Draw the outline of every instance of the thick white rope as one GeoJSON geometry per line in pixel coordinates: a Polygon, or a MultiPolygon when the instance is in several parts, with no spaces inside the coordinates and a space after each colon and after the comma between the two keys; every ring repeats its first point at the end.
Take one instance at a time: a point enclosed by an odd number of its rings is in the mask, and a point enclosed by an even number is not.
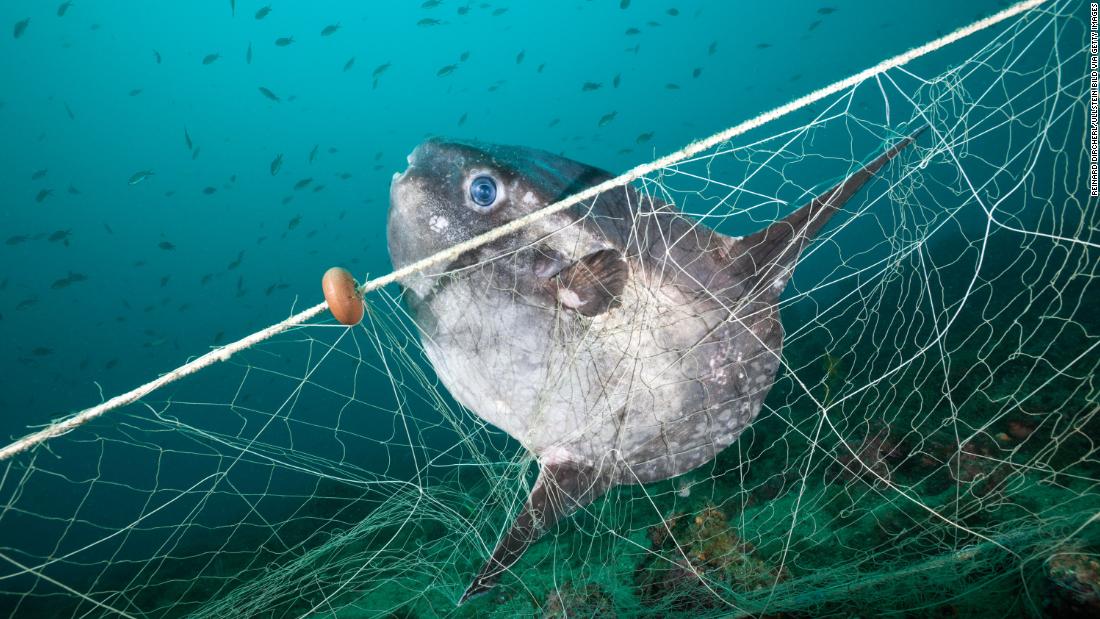
{"type": "MultiPolygon", "coordinates": [[[[366,282],[359,290],[363,293],[369,292],[436,265],[452,261],[461,254],[512,233],[530,224],[615,188],[623,186],[657,170],[664,169],[763,125],[916,59],[1038,6],[1048,0],[1026,0],[923,45],[886,60],[852,76],[815,91],[709,137],[692,143],[680,150],[649,163],[638,166],[620,175],[504,225],[378,278],[366,282]]],[[[154,380],[22,438],[0,450],[0,462],[52,438],[59,436],[108,412],[134,402],[153,391],[216,363],[293,327],[304,323],[327,309],[327,304],[322,302],[281,322],[203,355],[154,380]]]]}

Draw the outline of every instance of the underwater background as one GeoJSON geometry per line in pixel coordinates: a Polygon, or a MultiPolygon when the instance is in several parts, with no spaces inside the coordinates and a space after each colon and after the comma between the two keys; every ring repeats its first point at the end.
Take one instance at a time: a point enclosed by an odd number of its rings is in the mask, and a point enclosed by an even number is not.
{"type": "Polygon", "coordinates": [[[3,376],[9,388],[0,391],[0,433],[7,436],[99,400],[97,381],[107,395],[122,391],[178,365],[184,358],[256,330],[320,300],[320,277],[328,267],[341,264],[360,277],[390,271],[384,232],[390,179],[416,145],[431,135],[540,147],[614,172],[643,163],[997,10],[995,1],[921,3],[797,3],[793,4],[633,2],[623,11],[619,1],[482,3],[445,2],[426,10],[417,2],[272,2],[269,15],[254,19],[265,3],[238,2],[234,16],[228,0],[188,2],[75,2],[59,18],[56,7],[36,0],[9,0],[0,7],[8,33],[0,39],[0,131],[7,147],[0,151],[4,237],[0,298],[3,376]],[[140,170],[155,174],[132,187],[126,181],[140,170]],[[16,39],[9,29],[29,17],[26,31],[16,39]],[[284,164],[274,177],[269,164],[281,154],[284,164]],[[262,86],[282,99],[276,103],[259,92],[262,86]],[[329,24],[340,28],[328,37],[320,33],[329,24]]]}
{"type": "MultiPolygon", "coordinates": [[[[553,2],[154,1],[6,0],[0,7],[0,280],[0,434],[6,441],[170,371],[187,360],[321,302],[320,277],[330,266],[345,266],[361,281],[390,272],[385,231],[390,179],[425,137],[443,136],[542,148],[618,174],[1007,7],[999,0],[888,2],[829,0],[781,3],[598,0],[553,2]]],[[[867,539],[869,529],[849,523],[841,537],[814,538],[813,526],[796,530],[818,544],[785,569],[755,558],[745,526],[732,537],[730,498],[743,487],[776,512],[799,510],[790,459],[766,447],[752,456],[754,473],[739,473],[736,445],[694,482],[710,488],[679,505],[685,487],[672,481],[656,491],[667,519],[667,535],[696,541],[670,548],[663,533],[623,509],[579,519],[568,543],[608,565],[562,587],[553,574],[553,544],[532,551],[522,568],[542,576],[459,608],[452,603],[485,557],[472,544],[431,546],[468,522],[457,516],[401,528],[402,513],[431,508],[469,516],[492,543],[512,489],[532,473],[518,466],[517,444],[458,409],[409,346],[408,324],[379,310],[371,329],[381,336],[310,374],[309,385],[322,385],[296,413],[304,428],[275,420],[288,397],[279,374],[331,349],[336,334],[307,335],[248,354],[235,368],[154,396],[85,435],[0,465],[0,589],[0,609],[12,616],[117,616],[74,592],[112,592],[110,605],[134,616],[579,616],[724,616],[730,607],[690,601],[658,566],[623,556],[604,526],[628,531],[670,565],[676,552],[750,557],[720,566],[733,590],[796,579],[834,561],[822,548],[867,539]],[[235,485],[150,513],[142,511],[165,490],[220,483],[231,466],[235,485]],[[435,460],[440,494],[422,506],[424,461],[394,456],[410,444],[435,460]],[[324,606],[336,593],[309,590],[313,579],[375,594],[362,605],[324,606]],[[392,553],[392,567],[361,578],[356,566],[378,546],[392,553]],[[291,550],[295,586],[273,593],[268,579],[291,550]],[[117,531],[133,536],[83,558],[64,554],[117,531]],[[379,519],[354,548],[335,540],[369,516],[379,519]],[[389,412],[389,416],[343,415],[351,392],[358,407],[389,412]],[[373,482],[414,479],[408,488],[381,491],[373,482]],[[642,571],[628,591],[614,575],[642,571]],[[460,466],[472,458],[490,473],[471,473],[460,466]],[[400,369],[374,363],[390,356],[403,358],[400,369]],[[295,465],[273,474],[274,460],[295,465]],[[395,410],[416,421],[411,432],[395,410]]],[[[981,516],[967,526],[1009,530],[1043,505],[1065,504],[1065,528],[1097,537],[1077,516],[1097,511],[1096,387],[1091,386],[1097,319],[1079,308],[1096,290],[1080,278],[1058,284],[1078,331],[1051,328],[1043,351],[1011,350],[1061,361],[1019,380],[1043,389],[1048,406],[1075,410],[1070,438],[1033,446],[1057,481],[997,478],[1029,501],[1017,515],[981,516]]],[[[1001,555],[963,571],[917,581],[932,588],[961,579],[981,584],[970,606],[911,602],[897,613],[937,616],[1052,612],[1009,579],[1019,564],[1001,555]]],[[[852,454],[898,475],[929,496],[952,492],[968,462],[955,458],[955,478],[922,477],[918,461],[929,454],[948,461],[927,416],[897,423],[915,428],[927,450],[882,437],[880,425],[853,423],[852,454]]],[[[844,332],[809,334],[784,362],[828,390],[833,380],[859,382],[860,363],[846,362],[846,378],[837,376],[844,332]]],[[[903,548],[929,543],[921,537],[887,550],[925,513],[906,509],[887,517],[877,503],[865,513],[885,530],[865,572],[912,560],[903,548]]],[[[823,580],[806,586],[784,616],[875,614],[876,606],[807,599],[803,591],[840,586],[823,580]]],[[[976,36],[914,63],[911,70],[934,75],[976,54],[990,39],[976,36]]],[[[801,146],[849,160],[876,152],[880,142],[833,133],[801,146]]],[[[1004,340],[944,351],[962,367],[981,366],[1004,340]]],[[[798,170],[800,187],[844,174],[837,161],[807,161],[798,170]]],[[[1052,203],[1084,191],[1052,176],[1063,173],[1055,154],[1043,169],[1052,203]]],[[[958,392],[989,390],[1004,376],[993,369],[977,378],[959,370],[958,392]]],[[[989,261],[1017,274],[1013,241],[1000,240],[989,261]]],[[[738,444],[760,446],[767,431],[788,432],[777,418],[763,421],[738,444]]],[[[1095,273],[1095,251],[1076,249],[1067,274],[1095,273]]],[[[790,379],[778,382],[769,402],[802,404],[790,379]]],[[[1100,583],[1081,578],[1085,614],[1100,606],[1100,583]]],[[[816,312],[808,301],[784,311],[784,320],[811,322],[816,312]]],[[[997,321],[979,311],[955,328],[975,332],[997,321]]],[[[832,469],[816,479],[825,494],[839,474],[850,489],[859,479],[832,469]]],[[[966,234],[936,252],[964,256],[974,245],[966,234]]],[[[836,277],[828,264],[807,267],[807,279],[836,277]]],[[[891,503],[872,482],[860,499],[891,503]]],[[[1061,3],[1059,10],[1086,18],[1085,3],[1061,3]]],[[[1074,205],[1095,223],[1095,200],[1074,205]]],[[[1002,317],[1012,329],[1037,333],[1026,322],[1002,317]]],[[[986,308],[1021,300],[989,294],[986,308]]],[[[1019,213],[1022,222],[1047,221],[1038,210],[1019,213]]],[[[1019,149],[1011,134],[988,148],[1019,149]]],[[[765,615],[773,606],[761,602],[740,611],[765,615]]],[[[628,504],[645,500],[639,490],[623,490],[628,504]]],[[[1081,49],[1079,22],[1066,50],[1081,49]]],[[[876,352],[851,348],[856,359],[875,359],[876,352]]],[[[893,110],[901,132],[911,112],[893,110]]],[[[1067,121],[1083,136],[1081,114],[1067,121]]],[[[1019,54],[1054,54],[1022,45],[1019,54]]],[[[1025,440],[1043,421],[1019,429],[1025,440]]],[[[905,404],[883,418],[904,418],[905,404]]],[[[965,481],[992,478],[984,468],[965,481]]],[[[758,528],[761,538],[788,531],[758,528]]],[[[1095,558],[1095,545],[1074,551],[1095,558]]],[[[1066,142],[1075,157],[1084,142],[1066,142]]]]}

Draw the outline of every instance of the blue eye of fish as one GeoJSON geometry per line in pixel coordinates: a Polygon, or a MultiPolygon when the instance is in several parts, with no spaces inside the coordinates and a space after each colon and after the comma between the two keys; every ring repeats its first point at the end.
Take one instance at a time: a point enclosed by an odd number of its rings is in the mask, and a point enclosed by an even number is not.
{"type": "Polygon", "coordinates": [[[485,208],[489,207],[496,201],[497,195],[497,185],[493,178],[484,175],[474,178],[470,185],[470,196],[472,201],[477,205],[485,208]]]}

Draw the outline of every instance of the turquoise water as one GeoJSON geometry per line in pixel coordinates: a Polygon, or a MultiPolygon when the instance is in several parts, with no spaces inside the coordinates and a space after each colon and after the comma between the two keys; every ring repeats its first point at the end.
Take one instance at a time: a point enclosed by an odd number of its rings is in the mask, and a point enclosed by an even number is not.
{"type": "Polygon", "coordinates": [[[360,276],[389,271],[383,236],[389,181],[414,146],[428,136],[441,135],[539,147],[615,171],[645,162],[962,25],[999,7],[997,2],[929,2],[917,7],[870,2],[820,2],[788,6],[718,2],[634,2],[624,11],[618,1],[483,3],[444,2],[426,10],[418,3],[272,2],[270,14],[257,21],[258,2],[227,2],[75,2],[62,17],[46,2],[13,0],[0,7],[4,32],[0,39],[0,113],[3,243],[0,247],[0,336],[6,389],[0,391],[0,436],[18,436],[29,426],[100,401],[96,380],[107,395],[132,387],[217,343],[233,340],[320,300],[319,278],[328,266],[344,265],[360,276]],[[130,187],[130,175],[146,169],[155,175],[130,187]],[[270,175],[270,162],[281,153],[284,162],[277,176],[270,175]],[[21,37],[12,37],[15,22],[31,19],[21,37]],[[283,100],[277,104],[258,92],[265,86],[283,100]],[[57,290],[71,272],[86,277],[57,290]],[[309,188],[293,190],[296,181],[313,178],[309,188]],[[275,46],[280,37],[294,37],[293,45],[275,46]],[[333,23],[340,28],[328,37],[320,32],[333,23]],[[421,19],[439,19],[439,25],[417,26],[421,19]]]}
{"type": "MultiPolygon", "coordinates": [[[[619,489],[536,544],[498,591],[458,609],[455,602],[491,549],[533,470],[520,445],[457,406],[434,377],[397,302],[383,293],[369,297],[368,327],[352,331],[314,327],[293,332],[0,465],[0,607],[10,616],[314,616],[339,617],[524,616],[725,616],[730,612],[793,617],[871,615],[885,607],[913,616],[1037,614],[1085,564],[1053,561],[1057,553],[1096,558],[1100,531],[1083,523],[1100,505],[1097,496],[1094,279],[1096,202],[1082,198],[1080,22],[1060,17],[1058,47],[1030,46],[1041,27],[986,59],[980,52],[1002,28],[965,40],[862,87],[820,132],[769,141],[713,164],[686,168],[732,182],[777,149],[748,189],[794,202],[909,130],[917,106],[937,125],[860,194],[841,234],[817,246],[784,295],[785,363],[760,419],[716,460],[680,479],[619,489]],[[676,567],[682,555],[711,588],[703,592],[676,567]],[[997,204],[998,226],[988,230],[990,204],[997,204]]],[[[444,136],[541,148],[616,172],[651,160],[1004,8],[1000,1],[754,3],[600,0],[561,2],[280,2],[72,2],[7,1],[0,12],[0,266],[0,438],[8,439],[110,397],[322,300],[320,275],[339,264],[362,280],[390,272],[385,226],[391,178],[425,137],[444,136]]],[[[751,134],[733,146],[799,127],[824,108],[822,103],[751,134]]],[[[692,182],[673,177],[668,184],[692,200],[692,182]]]]}

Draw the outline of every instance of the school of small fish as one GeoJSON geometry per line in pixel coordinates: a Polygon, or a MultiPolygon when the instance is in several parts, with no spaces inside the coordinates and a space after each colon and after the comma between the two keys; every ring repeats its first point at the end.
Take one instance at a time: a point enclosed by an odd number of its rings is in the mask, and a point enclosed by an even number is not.
{"type": "MultiPolygon", "coordinates": [[[[381,55],[371,40],[356,43],[354,49],[335,47],[359,36],[357,20],[338,15],[323,16],[309,27],[279,20],[290,4],[278,3],[237,7],[236,0],[230,0],[225,20],[245,20],[263,31],[230,43],[208,39],[184,58],[165,47],[133,50],[150,71],[166,71],[185,64],[208,76],[242,70],[242,65],[260,67],[286,62],[305,48],[333,48],[328,65],[315,70],[366,82],[372,90],[436,79],[447,89],[481,87],[488,94],[514,85],[473,66],[489,56],[483,51],[459,48],[438,52],[438,62],[429,70],[409,68],[399,55],[381,55]]],[[[593,103],[585,108],[589,118],[570,142],[582,143],[592,132],[624,125],[624,116],[600,103],[606,95],[622,87],[640,87],[642,72],[627,66],[606,73],[596,61],[590,67],[554,66],[533,45],[493,51],[517,70],[535,76],[557,69],[584,76],[571,86],[593,103]]],[[[306,153],[272,144],[253,161],[240,164],[253,167],[270,182],[283,184],[285,191],[279,206],[287,206],[304,193],[324,192],[327,178],[339,183],[353,178],[352,172],[327,168],[339,161],[337,147],[316,143],[306,153]]],[[[499,28],[523,27],[520,7],[464,0],[424,0],[405,26],[431,39],[469,30],[472,19],[488,19],[499,28]]],[[[238,174],[206,179],[189,187],[168,168],[151,161],[103,181],[144,196],[185,196],[191,200],[219,199],[236,189],[238,174]]],[[[635,25],[609,33],[627,58],[636,57],[650,34],[662,37],[661,26],[675,20],[700,19],[702,8],[690,16],[676,7],[658,7],[622,0],[616,6],[636,20],[635,25]]],[[[71,289],[86,290],[90,277],[75,265],[59,270],[41,289],[16,292],[9,287],[9,278],[0,279],[0,322],[6,312],[30,312],[71,289]]],[[[56,209],[63,200],[94,200],[94,192],[80,189],[64,174],[63,165],[36,162],[28,175],[33,188],[24,199],[29,208],[56,209]]],[[[278,81],[278,72],[265,71],[265,83],[244,84],[248,105],[284,108],[302,100],[290,80],[278,81]]],[[[45,17],[37,14],[10,22],[11,35],[19,46],[47,31],[47,19],[80,20],[84,3],[63,1],[45,17]]],[[[42,242],[60,250],[89,241],[86,227],[42,231],[11,230],[3,244],[6,248],[42,242]]],[[[704,65],[720,53],[718,41],[692,41],[699,64],[681,75],[646,86],[651,90],[678,91],[711,74],[704,65]]],[[[215,155],[223,136],[209,134],[197,117],[170,132],[184,139],[180,155],[196,161],[203,152],[215,155]]],[[[311,239],[325,223],[302,212],[284,214],[283,222],[255,238],[258,245],[277,235],[299,234],[311,239]]],[[[150,255],[176,256],[195,250],[195,242],[175,238],[169,230],[146,242],[150,255]]],[[[661,133],[647,127],[622,143],[616,154],[650,153],[661,133]]],[[[196,278],[202,287],[229,275],[243,264],[247,252],[243,250],[220,271],[204,272],[196,278]]],[[[83,122],[81,100],[70,98],[54,101],[66,122],[83,122]]],[[[163,89],[158,84],[129,84],[118,94],[140,102],[163,89]]],[[[811,13],[802,38],[823,29],[836,8],[822,7],[811,13]]],[[[721,49],[722,53],[749,55],[773,52],[771,41],[745,41],[741,49],[721,49]]],[[[489,110],[454,109],[455,127],[492,115],[489,110]]],[[[49,347],[21,351],[19,361],[28,364],[53,353],[49,347]]],[[[167,294],[160,300],[150,300],[140,309],[149,314],[174,302],[167,294]]],[[[267,297],[290,286],[279,280],[256,286],[267,297]]],[[[185,278],[178,274],[163,274],[152,279],[166,289],[185,278]]],[[[369,166],[375,173],[386,168],[387,152],[378,150],[369,166]]],[[[147,346],[157,346],[167,341],[163,333],[147,330],[147,346]]],[[[135,272],[150,267],[150,260],[137,255],[128,262],[135,272]]],[[[241,298],[254,290],[237,274],[235,294],[241,298]]],[[[568,125],[559,117],[536,121],[548,128],[568,125]]],[[[112,237],[119,222],[102,222],[103,232],[112,237]]],[[[101,364],[103,369],[114,368],[121,360],[113,358],[101,364]]],[[[91,23],[90,31],[109,30],[109,24],[91,23]]],[[[189,310],[190,303],[175,301],[179,311],[189,310]]],[[[130,320],[125,312],[114,317],[119,324],[130,320]]],[[[85,357],[79,368],[86,369],[91,361],[85,357]]],[[[223,341],[224,333],[217,333],[215,343],[223,341]]]]}

